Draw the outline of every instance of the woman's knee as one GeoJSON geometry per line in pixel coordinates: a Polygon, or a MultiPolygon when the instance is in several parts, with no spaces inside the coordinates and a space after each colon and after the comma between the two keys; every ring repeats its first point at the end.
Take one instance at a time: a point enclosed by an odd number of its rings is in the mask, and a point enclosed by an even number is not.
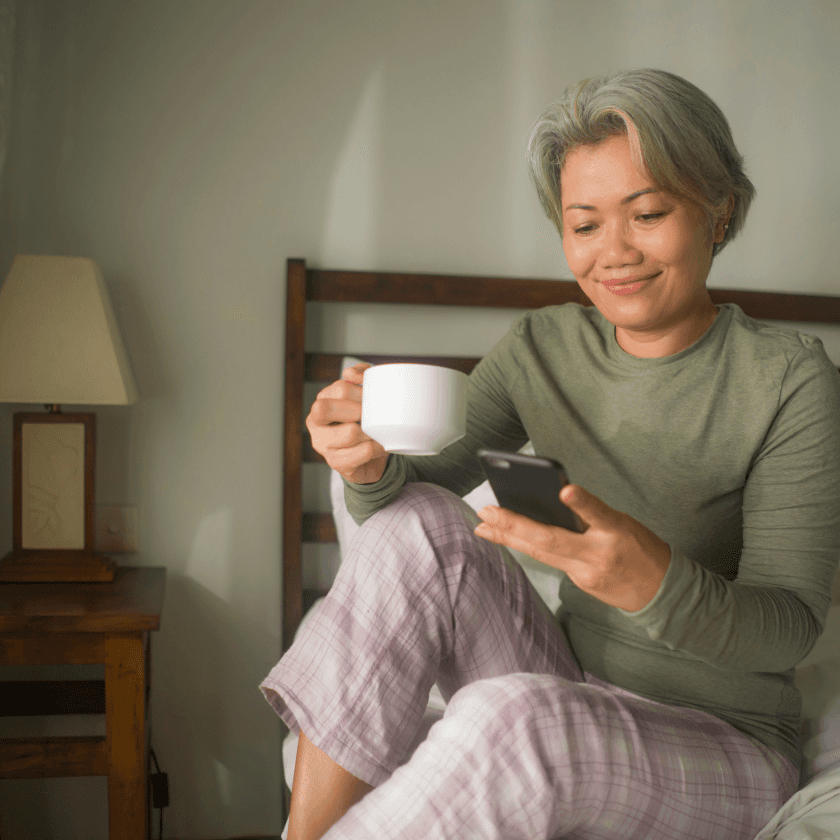
{"type": "Polygon", "coordinates": [[[410,519],[415,519],[428,526],[438,527],[441,523],[468,524],[471,530],[479,521],[475,512],[463,499],[444,487],[424,482],[413,482],[405,484],[400,493],[392,502],[372,516],[367,522],[377,522],[410,519]]]}
{"type": "Polygon", "coordinates": [[[479,521],[475,511],[462,499],[447,489],[427,483],[410,483],[405,485],[397,498],[371,516],[361,527],[350,544],[351,549],[366,545],[362,553],[369,556],[371,545],[394,549],[390,554],[397,556],[405,556],[415,561],[425,548],[430,547],[434,554],[451,553],[459,548],[473,550],[479,543],[473,531],[479,521]]]}
{"type": "Polygon", "coordinates": [[[554,675],[523,673],[514,673],[491,678],[478,680],[460,689],[453,695],[446,708],[444,718],[459,718],[482,730],[493,740],[519,731],[544,717],[549,709],[557,703],[557,699],[569,687],[573,692],[575,684],[554,675]]]}
{"type": "Polygon", "coordinates": [[[556,785],[559,775],[570,776],[570,751],[558,742],[552,711],[557,693],[563,694],[564,684],[573,685],[556,676],[522,673],[517,673],[476,681],[458,690],[450,700],[443,718],[432,727],[424,748],[430,756],[445,764],[456,764],[468,768],[473,784],[491,798],[501,794],[516,802],[521,794],[522,802],[541,810],[549,821],[553,819],[556,785]]]}
{"type": "Polygon", "coordinates": [[[454,595],[450,587],[462,578],[460,567],[475,563],[480,565],[483,549],[479,542],[489,544],[475,536],[473,530],[478,520],[471,508],[451,491],[430,484],[412,483],[405,486],[397,498],[369,518],[355,534],[344,552],[336,582],[363,581],[366,587],[376,586],[390,590],[393,596],[400,592],[425,593],[427,600],[452,606],[454,595]]]}
{"type": "Polygon", "coordinates": [[[444,721],[448,718],[458,727],[474,729],[478,739],[500,749],[503,754],[515,749],[523,757],[532,752],[532,758],[553,754],[555,763],[549,773],[565,772],[573,767],[581,757],[579,740],[582,734],[593,749],[600,749],[603,734],[604,714],[609,711],[588,685],[548,674],[515,673],[476,681],[458,690],[447,705],[444,721]]]}

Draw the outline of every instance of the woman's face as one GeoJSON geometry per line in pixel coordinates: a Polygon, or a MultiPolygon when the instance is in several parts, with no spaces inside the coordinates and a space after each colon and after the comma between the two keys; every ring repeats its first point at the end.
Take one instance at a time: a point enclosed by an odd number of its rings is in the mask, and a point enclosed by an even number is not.
{"type": "Polygon", "coordinates": [[[701,208],[658,190],[648,174],[638,171],[632,161],[627,135],[609,136],[598,145],[577,147],[568,154],[561,176],[564,251],[570,268],[582,289],[608,321],[616,325],[616,340],[625,351],[640,357],[662,357],[679,352],[697,341],[712,323],[717,312],[704,285],[711,266],[713,242],[722,241],[725,232],[722,220],[711,234],[701,208]]]}

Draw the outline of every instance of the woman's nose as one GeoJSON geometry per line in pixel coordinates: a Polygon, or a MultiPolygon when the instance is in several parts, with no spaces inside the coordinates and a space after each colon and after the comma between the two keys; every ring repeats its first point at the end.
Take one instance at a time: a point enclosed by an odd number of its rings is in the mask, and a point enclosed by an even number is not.
{"type": "Polygon", "coordinates": [[[634,243],[632,235],[625,225],[617,223],[606,227],[602,245],[600,260],[602,268],[616,268],[627,265],[637,264],[642,261],[643,257],[642,253],[634,243]]]}

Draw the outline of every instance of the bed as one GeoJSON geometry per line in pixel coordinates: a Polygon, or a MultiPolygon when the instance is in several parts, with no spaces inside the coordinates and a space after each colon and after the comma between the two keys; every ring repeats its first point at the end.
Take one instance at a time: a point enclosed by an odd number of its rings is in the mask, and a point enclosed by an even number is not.
{"type": "MultiPolygon", "coordinates": [[[[346,330],[325,315],[331,304],[455,307],[460,324],[486,310],[519,311],[570,302],[590,304],[575,281],[318,269],[307,266],[303,259],[290,259],[287,264],[286,333],[286,369],[284,419],[283,534],[283,651],[287,650],[312,607],[326,592],[340,560],[342,546],[357,527],[345,510],[341,480],[312,448],[303,421],[318,390],[340,377],[342,369],[360,359],[375,364],[397,361],[412,361],[443,365],[469,373],[480,357],[465,355],[436,356],[414,351],[406,355],[377,355],[377,331],[365,329],[364,347],[344,347],[346,330]]],[[[814,649],[797,669],[797,683],[803,695],[803,761],[800,788],[754,840],[799,840],[840,837],[840,579],[838,575],[826,628],[814,649]]],[[[840,336],[831,331],[828,341],[819,331],[821,325],[832,325],[828,331],[840,328],[840,297],[709,288],[714,303],[736,303],[751,318],[781,322],[821,336],[832,359],[840,366],[840,336]]],[[[521,554],[513,552],[551,610],[558,609],[558,573],[521,554]]],[[[290,732],[283,742],[286,814],[298,739],[290,732]]],[[[444,701],[433,687],[418,743],[443,713],[444,701]]],[[[475,509],[494,502],[491,490],[484,484],[465,497],[475,509]]],[[[495,341],[503,336],[497,319],[495,327],[481,328],[495,341]]]]}

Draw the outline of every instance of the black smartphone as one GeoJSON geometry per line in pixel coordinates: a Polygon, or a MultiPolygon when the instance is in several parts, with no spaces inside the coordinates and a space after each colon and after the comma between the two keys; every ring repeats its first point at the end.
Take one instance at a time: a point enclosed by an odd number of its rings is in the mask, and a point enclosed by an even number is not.
{"type": "Polygon", "coordinates": [[[559,491],[569,482],[565,471],[561,464],[549,458],[490,450],[479,450],[478,456],[500,506],[545,524],[559,526],[576,532],[580,531],[575,514],[559,500],[559,491]]]}

